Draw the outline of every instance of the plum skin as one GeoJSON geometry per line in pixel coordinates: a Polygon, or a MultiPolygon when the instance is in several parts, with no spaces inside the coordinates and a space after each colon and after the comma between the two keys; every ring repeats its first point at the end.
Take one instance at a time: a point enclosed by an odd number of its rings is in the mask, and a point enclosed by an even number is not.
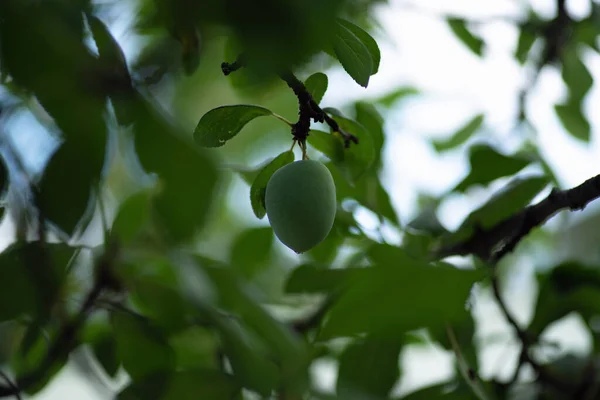
{"type": "Polygon", "coordinates": [[[286,165],[275,172],[267,184],[265,196],[265,206],[268,218],[275,234],[281,242],[297,253],[303,253],[314,247],[325,239],[332,228],[336,212],[336,195],[335,184],[330,172],[322,163],[312,160],[301,160],[286,165]]]}

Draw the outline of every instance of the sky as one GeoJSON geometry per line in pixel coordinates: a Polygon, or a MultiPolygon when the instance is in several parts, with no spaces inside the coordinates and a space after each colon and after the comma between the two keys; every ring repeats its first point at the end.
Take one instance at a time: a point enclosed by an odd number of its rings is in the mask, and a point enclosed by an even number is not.
{"type": "MultiPolygon", "coordinates": [[[[479,112],[486,114],[484,137],[503,148],[509,149],[517,143],[519,132],[513,129],[517,108],[518,91],[527,81],[527,72],[512,59],[518,31],[507,21],[523,15],[525,2],[516,0],[479,1],[475,0],[390,0],[389,5],[378,7],[377,16],[386,34],[376,34],[382,53],[380,72],[371,79],[368,89],[361,88],[341,69],[328,71],[329,87],[323,103],[337,108],[354,99],[376,97],[403,85],[416,86],[423,94],[405,99],[386,116],[387,143],[385,151],[384,183],[401,218],[405,220],[414,215],[416,194],[423,191],[433,194],[441,194],[461,180],[469,170],[464,149],[439,157],[426,139],[447,137],[479,112]],[[480,59],[455,39],[440,16],[448,13],[467,16],[474,21],[481,21],[476,30],[486,41],[485,55],[480,59]]],[[[566,93],[558,70],[547,69],[528,99],[528,115],[538,131],[538,141],[544,155],[556,172],[564,188],[572,187],[599,173],[600,147],[598,131],[600,114],[591,112],[593,104],[599,104],[600,92],[595,84],[585,100],[585,110],[592,127],[592,143],[584,144],[574,141],[562,127],[552,108],[566,93]]],[[[404,376],[396,392],[402,393],[450,376],[452,355],[436,347],[406,349],[403,355],[404,376]]],[[[73,398],[84,400],[102,400],[108,398],[68,367],[35,399],[50,400],[73,398]]],[[[519,321],[526,321],[530,315],[535,293],[532,287],[535,264],[525,258],[511,283],[505,299],[519,321]]],[[[478,336],[484,338],[500,334],[505,339],[510,332],[496,306],[486,292],[478,292],[474,308],[478,321],[478,336]]],[[[490,346],[483,354],[482,376],[506,376],[516,356],[516,347],[502,338],[498,345],[490,346]]],[[[580,328],[582,322],[573,316],[552,328],[547,336],[558,339],[565,348],[583,352],[590,348],[590,339],[580,328]]],[[[446,203],[439,214],[440,219],[450,229],[457,227],[465,216],[486,198],[481,192],[446,203]]],[[[52,143],[34,142],[33,152],[31,137],[36,136],[35,128],[28,125],[30,129],[18,138],[17,145],[29,149],[33,159],[52,143]]],[[[330,388],[335,382],[335,372],[326,361],[316,371],[324,388],[330,388]]],[[[595,80],[600,79],[600,56],[587,51],[583,57],[595,80]]],[[[554,1],[536,0],[530,3],[542,17],[553,17],[554,1]]],[[[589,6],[588,0],[571,0],[566,2],[572,16],[584,16],[589,6]]],[[[127,37],[125,26],[114,26],[114,34],[120,41],[127,37]]],[[[368,226],[370,216],[364,215],[364,222],[368,226]]]]}

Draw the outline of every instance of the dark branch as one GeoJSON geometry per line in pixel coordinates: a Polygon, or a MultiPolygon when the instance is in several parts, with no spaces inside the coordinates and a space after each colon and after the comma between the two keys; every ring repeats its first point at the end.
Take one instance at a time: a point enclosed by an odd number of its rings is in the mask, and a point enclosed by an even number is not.
{"type": "Polygon", "coordinates": [[[540,226],[560,211],[567,209],[572,211],[581,210],[588,204],[600,197],[600,175],[598,175],[569,190],[554,190],[542,201],[537,204],[526,207],[487,230],[480,230],[464,241],[453,245],[438,252],[437,257],[445,257],[453,255],[464,255],[473,254],[494,264],[503,257],[514,250],[520,241],[535,228],[540,226]]]}
{"type": "MultiPolygon", "coordinates": [[[[341,129],[338,123],[322,109],[319,106],[314,100],[304,85],[293,73],[287,71],[279,74],[279,77],[291,88],[298,99],[299,107],[299,118],[297,123],[295,123],[292,129],[292,134],[303,148],[309,134],[311,121],[312,120],[316,122],[327,123],[333,132],[337,132],[341,134],[343,138],[345,147],[348,148],[351,143],[358,144],[359,140],[356,136],[341,129]]],[[[243,53],[232,63],[222,62],[221,69],[224,75],[228,75],[244,67],[246,62],[243,53]]]]}

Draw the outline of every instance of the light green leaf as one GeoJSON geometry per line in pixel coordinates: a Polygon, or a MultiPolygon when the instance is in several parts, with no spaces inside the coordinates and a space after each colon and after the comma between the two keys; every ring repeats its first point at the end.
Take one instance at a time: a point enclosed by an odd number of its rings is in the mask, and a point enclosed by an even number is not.
{"type": "Polygon", "coordinates": [[[200,146],[209,147],[218,147],[222,146],[229,140],[236,136],[243,128],[249,122],[258,117],[273,115],[271,111],[263,107],[251,105],[230,105],[215,108],[206,113],[200,120],[194,131],[194,139],[200,146]]]}
{"type": "Polygon", "coordinates": [[[261,219],[266,215],[265,200],[266,187],[272,175],[280,168],[294,161],[294,153],[291,151],[286,151],[279,155],[263,168],[261,170],[256,177],[250,189],[250,198],[253,211],[257,218],[261,219]]]}
{"type": "Polygon", "coordinates": [[[337,22],[344,27],[353,33],[365,46],[368,50],[371,56],[372,60],[372,67],[371,76],[377,73],[379,68],[381,57],[379,46],[374,38],[370,36],[370,34],[358,26],[346,20],[342,19],[338,19],[337,22]]]}
{"type": "Polygon", "coordinates": [[[127,245],[133,241],[143,230],[150,219],[151,207],[151,192],[147,191],[141,191],[127,198],[121,205],[113,223],[111,230],[111,234],[117,238],[121,244],[127,245]]]}
{"type": "Polygon", "coordinates": [[[343,25],[337,23],[333,44],[333,48],[335,55],[347,73],[361,86],[367,87],[370,77],[373,73],[374,64],[372,55],[367,47],[353,32],[343,25]]]}
{"type": "Polygon", "coordinates": [[[465,19],[455,18],[448,18],[447,22],[449,26],[453,32],[471,51],[481,57],[484,44],[483,40],[472,33],[467,27],[465,19]]]}
{"type": "Polygon", "coordinates": [[[356,268],[333,269],[329,269],[323,266],[311,264],[303,264],[293,270],[286,283],[285,292],[293,294],[308,293],[329,293],[337,290],[344,285],[349,275],[355,273],[356,268]]]}
{"type": "Polygon", "coordinates": [[[376,103],[388,108],[393,106],[399,101],[407,97],[416,95],[420,93],[419,90],[413,87],[401,87],[394,90],[384,95],[375,101],[376,103]]]}
{"type": "Polygon", "coordinates": [[[589,122],[583,114],[580,103],[569,101],[568,103],[555,105],[555,110],[564,128],[575,138],[585,142],[589,142],[591,135],[591,128],[589,122]]]}
{"type": "Polygon", "coordinates": [[[576,47],[572,46],[565,47],[561,53],[562,67],[562,77],[569,90],[570,98],[569,103],[580,103],[591,88],[593,84],[593,78],[588,69],[581,59],[576,47]]]}
{"type": "Polygon", "coordinates": [[[317,130],[310,130],[307,140],[308,144],[325,155],[331,160],[335,162],[341,162],[344,158],[344,146],[342,140],[338,137],[332,134],[317,130]]]}
{"type": "Polygon", "coordinates": [[[480,129],[483,124],[484,120],[484,114],[479,114],[474,117],[466,124],[454,133],[450,138],[443,140],[437,140],[433,142],[433,144],[437,152],[443,152],[452,149],[461,145],[469,139],[480,129]]]}
{"type": "MultiPolygon", "coordinates": [[[[364,175],[374,162],[375,154],[373,139],[370,133],[366,130],[364,126],[357,122],[337,115],[335,118],[341,129],[356,136],[359,140],[359,145],[351,144],[349,148],[344,149],[344,160],[336,164],[344,176],[351,182],[356,182],[364,175]]],[[[332,133],[338,135],[340,133],[332,133]]]]}
{"type": "Polygon", "coordinates": [[[327,89],[328,85],[328,77],[323,73],[318,72],[314,74],[307,78],[304,84],[306,89],[310,93],[313,100],[318,104],[320,103],[327,89]]]}

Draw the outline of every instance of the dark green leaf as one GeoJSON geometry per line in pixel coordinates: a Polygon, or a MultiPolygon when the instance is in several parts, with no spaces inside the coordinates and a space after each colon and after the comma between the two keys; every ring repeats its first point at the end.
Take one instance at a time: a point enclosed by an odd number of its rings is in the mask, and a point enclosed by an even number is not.
{"type": "Polygon", "coordinates": [[[510,176],[515,174],[531,163],[529,159],[513,156],[508,156],[498,152],[493,148],[487,145],[477,144],[479,145],[473,145],[470,149],[469,159],[471,168],[469,175],[460,183],[456,186],[455,191],[463,192],[474,185],[485,185],[501,177],[510,176]]]}
{"type": "Polygon", "coordinates": [[[378,45],[376,41],[365,31],[361,28],[354,24],[346,20],[342,19],[337,19],[337,23],[344,27],[353,33],[365,46],[368,50],[371,56],[372,60],[372,68],[371,75],[375,75],[378,71],[381,58],[380,50],[378,45]]]}
{"type": "Polygon", "coordinates": [[[454,133],[450,138],[443,140],[437,140],[433,142],[433,144],[437,152],[443,152],[457,147],[463,144],[468,140],[480,129],[483,124],[484,120],[484,114],[479,114],[474,117],[466,124],[454,133]]]}
{"type": "Polygon", "coordinates": [[[472,285],[480,276],[479,272],[471,270],[460,270],[447,265],[432,266],[420,261],[414,260],[410,262],[398,262],[366,268],[351,276],[344,291],[333,306],[320,334],[320,339],[328,339],[341,336],[347,336],[367,332],[388,335],[392,337],[400,333],[425,327],[439,327],[446,323],[455,323],[465,318],[467,314],[465,307],[472,285]]]}
{"type": "Polygon", "coordinates": [[[139,235],[150,220],[151,206],[151,192],[147,191],[142,191],[131,196],[124,201],[120,207],[111,229],[111,234],[115,236],[120,242],[125,245],[129,244],[139,235]]]}
{"type": "Polygon", "coordinates": [[[234,400],[239,399],[241,387],[236,383],[232,376],[216,370],[202,369],[156,374],[134,382],[129,385],[118,394],[117,399],[122,400],[154,399],[161,400],[193,400],[200,399],[223,400],[234,400]]]}
{"type": "Polygon", "coordinates": [[[390,339],[380,339],[376,337],[368,337],[351,344],[345,349],[340,358],[337,382],[337,395],[344,399],[348,399],[387,398],[398,379],[400,374],[399,359],[402,343],[401,339],[396,338],[390,339]]]}
{"type": "Polygon", "coordinates": [[[481,57],[484,44],[483,40],[472,33],[467,27],[465,19],[455,18],[448,18],[447,22],[450,27],[452,31],[471,51],[481,57]]]}
{"type": "Polygon", "coordinates": [[[222,146],[229,140],[236,136],[243,128],[247,123],[258,117],[273,115],[271,111],[263,107],[251,105],[232,105],[218,107],[207,112],[200,120],[194,131],[194,139],[200,146],[209,147],[218,147],[222,146]]]}
{"type": "MultiPolygon", "coordinates": [[[[7,167],[6,162],[3,157],[0,157],[0,196],[4,196],[6,193],[8,189],[9,183],[9,172],[7,167]]],[[[2,214],[3,216],[3,211],[2,214]]]]}
{"type": "Polygon", "coordinates": [[[318,104],[320,103],[327,89],[328,85],[328,79],[326,74],[320,73],[316,73],[307,78],[304,84],[307,90],[311,95],[312,99],[318,104]]]}
{"type": "Polygon", "coordinates": [[[562,66],[562,76],[565,83],[569,89],[570,98],[569,103],[580,103],[591,88],[593,84],[593,78],[588,69],[581,59],[576,48],[570,46],[565,48],[561,54],[562,66]]]}
{"type": "Polygon", "coordinates": [[[216,333],[211,329],[198,326],[192,326],[180,332],[175,333],[169,337],[169,342],[175,353],[177,366],[178,369],[187,369],[213,367],[218,367],[219,360],[215,355],[221,344],[216,333]]]}
{"type": "Polygon", "coordinates": [[[307,143],[325,155],[331,160],[335,162],[341,162],[344,157],[344,146],[342,140],[337,136],[321,131],[315,130],[311,130],[307,139],[307,143]]]}
{"type": "Polygon", "coordinates": [[[577,22],[574,22],[574,29],[573,38],[574,42],[582,43],[588,46],[593,49],[597,52],[600,52],[600,48],[598,42],[598,35],[600,34],[600,30],[598,26],[596,14],[595,16],[593,10],[592,13],[589,17],[577,22]]]}
{"type": "Polygon", "coordinates": [[[370,51],[364,43],[350,30],[345,26],[338,23],[336,26],[333,44],[333,48],[335,55],[347,73],[361,86],[367,87],[370,77],[373,73],[374,69],[374,61],[370,51]]]}
{"type": "Polygon", "coordinates": [[[266,187],[272,175],[280,168],[294,161],[294,153],[291,151],[286,151],[279,155],[263,168],[260,171],[252,184],[250,191],[250,198],[253,211],[257,218],[261,219],[266,215],[265,200],[266,187]]]}
{"type": "Polygon", "coordinates": [[[117,351],[115,338],[111,335],[107,334],[92,344],[92,350],[95,357],[107,374],[112,377],[115,377],[120,367],[120,362],[117,356],[117,351]]]}
{"type": "Polygon", "coordinates": [[[154,323],[165,331],[176,331],[186,326],[186,312],[184,300],[175,288],[170,286],[164,279],[159,278],[139,277],[135,282],[131,292],[132,297],[137,307],[141,310],[143,314],[151,318],[154,323]]]}
{"type": "Polygon", "coordinates": [[[126,60],[123,51],[106,26],[98,17],[88,14],[87,17],[91,31],[99,53],[101,60],[105,63],[105,67],[119,71],[119,74],[124,74],[120,77],[129,79],[126,60]]]}
{"type": "Polygon", "coordinates": [[[173,368],[175,359],[173,350],[169,346],[167,341],[160,330],[150,324],[148,321],[123,312],[114,312],[111,316],[111,320],[117,346],[117,354],[125,369],[134,381],[158,372],[166,372],[173,368]]]}
{"type": "Polygon", "coordinates": [[[324,293],[333,292],[339,289],[344,285],[351,274],[354,274],[356,269],[344,268],[346,269],[328,269],[324,267],[311,264],[304,264],[294,269],[286,283],[285,289],[286,293],[324,293]]]}
{"type": "Polygon", "coordinates": [[[583,114],[580,103],[569,101],[568,103],[555,105],[555,110],[564,128],[575,138],[585,142],[589,142],[591,135],[591,128],[589,122],[583,114]]]}
{"type": "Polygon", "coordinates": [[[231,247],[230,260],[230,265],[244,277],[251,278],[268,266],[273,240],[273,230],[269,227],[251,228],[240,233],[235,239],[231,247]]]}

